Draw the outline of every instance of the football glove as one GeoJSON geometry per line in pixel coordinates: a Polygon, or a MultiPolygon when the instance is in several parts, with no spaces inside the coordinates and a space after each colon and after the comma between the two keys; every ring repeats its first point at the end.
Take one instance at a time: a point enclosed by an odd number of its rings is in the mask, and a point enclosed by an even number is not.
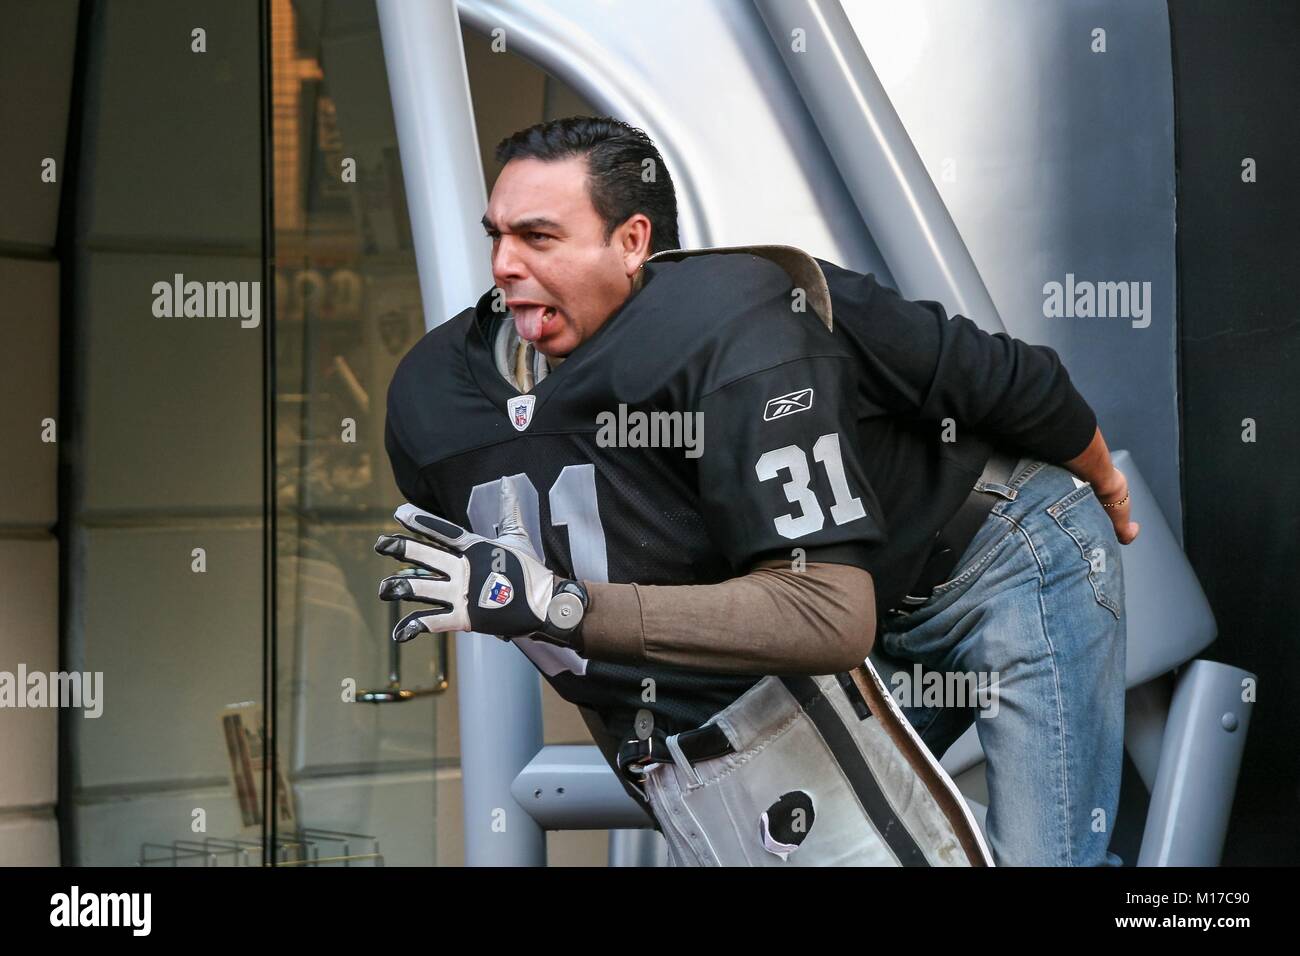
{"type": "Polygon", "coordinates": [[[580,649],[581,620],[588,604],[587,592],[579,582],[554,575],[537,556],[525,530],[512,478],[502,478],[499,536],[490,540],[408,503],[396,509],[395,519],[416,536],[380,535],[374,550],[410,563],[416,567],[381,580],[378,597],[387,601],[404,600],[434,605],[434,609],[409,613],[394,626],[393,640],[405,643],[423,633],[470,631],[506,638],[527,637],[580,649]]]}

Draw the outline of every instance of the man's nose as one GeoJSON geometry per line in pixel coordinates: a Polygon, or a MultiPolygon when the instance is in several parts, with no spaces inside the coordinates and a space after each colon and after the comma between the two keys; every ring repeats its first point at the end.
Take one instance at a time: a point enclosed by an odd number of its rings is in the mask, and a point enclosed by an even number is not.
{"type": "Polygon", "coordinates": [[[502,235],[498,241],[492,255],[492,272],[497,285],[504,288],[504,284],[508,282],[517,281],[526,275],[514,236],[502,235]]]}

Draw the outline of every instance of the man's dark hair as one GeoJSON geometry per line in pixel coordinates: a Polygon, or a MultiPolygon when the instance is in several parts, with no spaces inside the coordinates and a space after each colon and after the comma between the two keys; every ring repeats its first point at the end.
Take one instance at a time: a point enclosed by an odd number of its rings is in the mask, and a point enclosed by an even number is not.
{"type": "Polygon", "coordinates": [[[672,180],[658,150],[645,132],[613,118],[578,116],[558,119],[538,124],[516,132],[499,143],[495,151],[495,159],[503,165],[515,158],[534,158],[544,161],[556,161],[579,155],[585,156],[588,170],[587,187],[592,204],[605,225],[605,242],[609,241],[615,229],[635,213],[643,213],[652,223],[650,254],[679,248],[676,199],[672,180]],[[642,178],[645,159],[653,160],[653,181],[642,178]]]}

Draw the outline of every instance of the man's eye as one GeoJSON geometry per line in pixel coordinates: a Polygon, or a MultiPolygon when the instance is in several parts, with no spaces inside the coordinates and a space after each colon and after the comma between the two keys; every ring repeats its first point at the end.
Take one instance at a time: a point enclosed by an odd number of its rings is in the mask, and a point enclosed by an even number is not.
{"type": "Polygon", "coordinates": [[[528,234],[529,240],[546,239],[552,238],[549,235],[537,232],[533,232],[528,234]]]}

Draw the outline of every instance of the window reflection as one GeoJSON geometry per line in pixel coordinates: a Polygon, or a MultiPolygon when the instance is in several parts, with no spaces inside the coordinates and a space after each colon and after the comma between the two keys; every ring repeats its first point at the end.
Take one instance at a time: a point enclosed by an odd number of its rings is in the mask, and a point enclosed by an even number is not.
{"type": "MultiPolygon", "coordinates": [[[[278,382],[276,451],[279,522],[279,747],[301,824],[374,838],[386,865],[463,862],[455,681],[450,642],[428,639],[401,646],[399,661],[391,660],[393,607],[376,599],[377,581],[393,567],[371,549],[378,534],[392,531],[391,514],[400,501],[383,446],[385,395],[396,364],[424,332],[424,320],[383,51],[373,5],[276,1],[273,7],[273,64],[278,382]],[[345,702],[347,692],[435,688],[448,676],[446,691],[394,703],[345,702]]],[[[486,39],[463,33],[488,188],[498,172],[490,153],[496,142],[516,129],[555,115],[589,111],[570,91],[515,55],[493,55],[486,39]]],[[[590,743],[579,714],[545,688],[547,742],[590,743]]],[[[568,855],[603,864],[605,834],[552,834],[568,855]]]]}

